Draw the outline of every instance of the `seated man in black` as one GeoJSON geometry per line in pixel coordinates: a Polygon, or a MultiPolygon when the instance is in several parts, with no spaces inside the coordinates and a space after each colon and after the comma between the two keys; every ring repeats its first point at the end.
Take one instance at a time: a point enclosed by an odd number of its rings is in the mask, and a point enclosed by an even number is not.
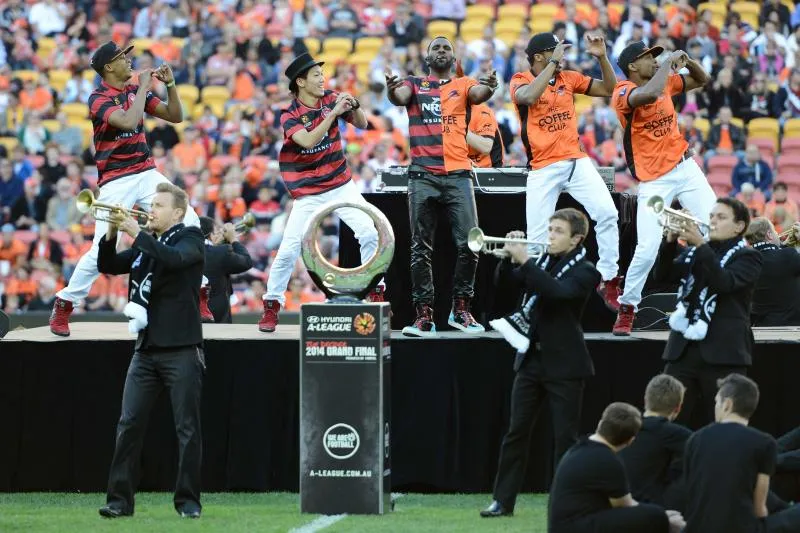
{"type": "Polygon", "coordinates": [[[619,453],[625,466],[633,497],[638,501],[657,504],[672,509],[683,509],[683,504],[679,485],[682,455],[686,443],[692,432],[683,426],[673,423],[681,410],[685,388],[676,378],[665,374],[656,376],[648,383],[645,393],[645,410],[641,429],[633,443],[619,453]]]}
{"type": "MultiPolygon", "coordinates": [[[[523,285],[526,299],[521,310],[509,317],[490,322],[518,351],[514,366],[516,374],[511,395],[511,414],[508,432],[502,442],[492,504],[479,514],[483,517],[495,517],[512,514],[523,481],[532,430],[541,408],[546,407],[552,412],[554,435],[554,465],[577,440],[585,379],[594,374],[594,367],[584,340],[581,319],[586,302],[601,280],[600,274],[585,257],[586,251],[582,244],[590,228],[586,216],[575,208],[557,210],[549,220],[549,251],[538,259],[528,259],[528,245],[517,243],[505,245],[512,261],[503,261],[499,268],[523,285]]],[[[510,232],[509,237],[524,237],[523,232],[510,232]]]]}
{"type": "MultiPolygon", "coordinates": [[[[753,326],[766,327],[795,326],[800,324],[800,253],[792,247],[781,246],[781,242],[773,225],[768,218],[758,217],[751,222],[746,235],[747,242],[762,255],[762,270],[754,291],[751,314],[753,326]]],[[[792,230],[798,231],[797,227],[792,230]]]]}
{"type": "Polygon", "coordinates": [[[686,388],[683,407],[677,421],[691,428],[701,427],[713,421],[713,401],[717,380],[731,373],[745,374],[752,361],[753,336],[750,325],[750,307],[754,288],[761,271],[762,259],[758,252],[748,247],[743,237],[750,222],[749,210],[741,201],[731,198],[719,198],[711,211],[709,238],[707,243],[696,224],[685,223],[679,235],[668,230],[653,272],[654,279],[662,281],[680,279],[677,307],[668,320],[671,330],[663,355],[667,362],[664,372],[679,379],[686,388]],[[687,247],[678,247],[678,237],[687,243],[687,247]],[[699,416],[691,417],[696,405],[699,416]]]}
{"type": "Polygon", "coordinates": [[[631,496],[624,466],[617,454],[634,440],[642,425],[641,415],[636,407],[623,403],[612,403],[604,411],[595,434],[582,439],[565,454],[557,469],[550,493],[548,509],[548,533],[655,533],[678,532],[685,524],[679,512],[665,511],[662,507],[651,504],[640,504],[631,496]]]}
{"type": "Polygon", "coordinates": [[[775,470],[777,447],[774,437],[747,426],[750,418],[757,408],[759,397],[759,389],[755,382],[740,374],[732,374],[720,380],[715,406],[716,422],[696,432],[687,443],[684,456],[684,480],[686,487],[686,533],[787,533],[800,531],[800,506],[794,506],[770,516],[766,507],[771,477],[775,470]]]}
{"type": "Polygon", "coordinates": [[[230,275],[245,272],[253,267],[253,262],[247,250],[238,240],[235,227],[232,223],[227,223],[220,227],[214,220],[208,217],[200,217],[200,226],[205,239],[205,261],[204,274],[208,279],[209,293],[209,307],[214,317],[214,323],[232,323],[230,300],[232,292],[230,275]]]}
{"type": "Polygon", "coordinates": [[[776,466],[776,473],[772,481],[772,491],[779,497],[787,501],[800,502],[800,426],[777,439],[778,450],[778,454],[776,466]]]}

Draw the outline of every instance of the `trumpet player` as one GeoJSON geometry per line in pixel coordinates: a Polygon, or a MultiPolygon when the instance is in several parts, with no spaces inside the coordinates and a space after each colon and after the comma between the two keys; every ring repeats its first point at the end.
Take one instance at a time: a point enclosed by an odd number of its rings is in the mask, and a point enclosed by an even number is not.
{"type": "MultiPolygon", "coordinates": [[[[484,518],[511,515],[524,478],[526,461],[532,429],[542,407],[547,406],[552,415],[555,440],[553,464],[557,465],[561,457],[577,440],[585,380],[594,374],[593,363],[584,340],[581,319],[587,300],[600,281],[601,275],[585,257],[586,251],[582,244],[588,232],[589,224],[585,215],[575,208],[556,210],[550,218],[548,227],[549,243],[548,252],[535,260],[528,257],[528,245],[523,241],[504,245],[510,257],[499,265],[501,275],[513,276],[523,288],[524,300],[520,310],[504,319],[491,321],[490,325],[502,333],[517,351],[514,364],[516,374],[511,395],[511,418],[508,432],[503,439],[491,505],[480,513],[484,518]]],[[[518,240],[524,237],[523,232],[510,232],[507,237],[518,240]]]]}
{"type": "Polygon", "coordinates": [[[730,198],[719,198],[711,211],[708,243],[697,225],[689,222],[668,231],[662,243],[654,271],[656,281],[680,282],[677,294],[677,307],[669,317],[670,334],[663,355],[666,365],[664,372],[680,380],[686,388],[683,407],[677,422],[695,429],[714,420],[714,400],[717,390],[717,380],[733,373],[746,374],[751,361],[753,339],[750,321],[750,309],[754,288],[762,269],[762,257],[757,251],[747,246],[744,236],[750,221],[749,209],[740,201],[730,198]],[[695,406],[700,410],[699,424],[691,424],[695,406]],[[679,237],[687,246],[678,246],[679,237]]]}
{"type": "Polygon", "coordinates": [[[661,196],[668,207],[676,197],[695,216],[705,221],[714,206],[716,197],[701,169],[695,161],[687,142],[678,129],[677,116],[671,97],[705,86],[710,79],[699,63],[690,59],[684,51],[675,51],[659,66],[656,59],[664,50],[659,46],[648,48],[643,42],[637,41],[627,46],[619,56],[618,65],[628,79],[617,84],[612,95],[612,104],[624,130],[624,145],[627,164],[632,176],[639,181],[636,227],[637,231],[637,245],[625,278],[623,294],[619,297],[619,310],[613,329],[613,335],[629,335],[648,274],[656,259],[662,232],[657,220],[644,207],[652,196],[661,196]],[[677,73],[685,67],[689,71],[686,75],[677,73]]]}
{"type": "Polygon", "coordinates": [[[246,248],[238,242],[237,229],[232,223],[227,223],[221,226],[209,217],[200,217],[200,227],[205,239],[205,260],[204,275],[208,278],[209,292],[209,307],[216,323],[232,323],[230,300],[232,289],[230,275],[246,272],[253,267],[253,261],[246,248]]]}
{"type": "Polygon", "coordinates": [[[753,248],[761,253],[763,264],[761,274],[756,285],[752,304],[751,319],[754,326],[771,327],[800,325],[800,253],[789,245],[800,241],[800,223],[796,223],[787,231],[786,240],[782,243],[780,238],[770,220],[762,216],[753,220],[749,226],[746,238],[753,248]]]}
{"type": "MultiPolygon", "coordinates": [[[[93,135],[100,193],[97,202],[129,209],[136,204],[146,208],[151,204],[158,185],[170,181],[157,171],[146,139],[143,124],[144,112],[176,124],[183,120],[182,107],[171,68],[166,64],[157,70],[146,70],[138,74],[138,82],[133,82],[130,55],[133,45],[121,50],[114,42],[106,42],[95,51],[91,60],[91,66],[103,80],[88,99],[89,111],[93,124],[93,135]],[[153,77],[165,83],[168,91],[168,102],[163,102],[150,91],[153,77]]],[[[69,318],[75,306],[87,296],[93,283],[99,275],[97,265],[98,245],[106,233],[109,222],[97,219],[92,247],[78,262],[67,287],[58,292],[49,322],[51,333],[61,336],[70,336],[69,318]]],[[[192,209],[187,209],[184,222],[188,225],[199,227],[199,218],[192,209]]],[[[201,297],[201,310],[205,304],[201,297]]]]}

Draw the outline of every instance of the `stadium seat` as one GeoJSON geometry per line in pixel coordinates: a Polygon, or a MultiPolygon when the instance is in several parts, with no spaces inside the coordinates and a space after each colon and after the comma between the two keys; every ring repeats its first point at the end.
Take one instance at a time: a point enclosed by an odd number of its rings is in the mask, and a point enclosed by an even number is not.
{"type": "Polygon", "coordinates": [[[465,42],[469,42],[469,39],[465,35],[467,34],[472,35],[476,34],[481,37],[487,25],[487,20],[483,19],[467,19],[461,24],[460,29],[460,34],[461,38],[465,40],[465,42]]]}
{"type": "Polygon", "coordinates": [[[528,16],[530,10],[524,6],[526,5],[518,4],[506,4],[498,7],[497,14],[497,20],[500,21],[504,19],[509,18],[520,20],[521,24],[528,16]]]}
{"type": "Polygon", "coordinates": [[[788,138],[784,137],[781,143],[781,149],[780,156],[787,155],[800,155],[800,136],[788,138]]]}
{"type": "Polygon", "coordinates": [[[742,1],[735,1],[730,4],[730,10],[734,12],[739,13],[744,18],[744,14],[754,14],[757,18],[760,13],[762,7],[760,2],[742,1]]]}
{"type": "Polygon", "coordinates": [[[230,100],[231,94],[229,90],[225,87],[219,86],[207,86],[203,88],[201,95],[201,102],[210,105],[216,103],[221,103],[223,104],[230,100]]]}
{"type": "Polygon", "coordinates": [[[15,70],[11,72],[12,78],[17,78],[23,81],[31,80],[36,81],[40,75],[39,71],[33,70],[15,70]]]}
{"type": "Polygon", "coordinates": [[[576,12],[586,17],[591,17],[592,13],[595,9],[593,5],[582,3],[576,3],[576,12]]]}
{"type": "Polygon", "coordinates": [[[766,137],[749,137],[747,141],[748,144],[753,144],[759,147],[759,150],[763,158],[769,162],[771,167],[775,156],[777,145],[774,139],[766,137]]]}
{"type": "Polygon", "coordinates": [[[556,5],[548,4],[535,4],[530,7],[530,12],[529,14],[531,22],[538,19],[547,19],[552,22],[553,19],[560,9],[556,5]]]}
{"type": "Polygon", "coordinates": [[[704,142],[706,140],[711,127],[710,123],[707,119],[703,118],[695,118],[694,123],[695,127],[702,133],[704,142]]]}
{"type": "Polygon", "coordinates": [[[18,139],[15,137],[0,137],[0,144],[6,148],[7,152],[11,152],[19,143],[18,139]]]}
{"type": "Polygon", "coordinates": [[[309,38],[304,39],[303,41],[309,51],[310,55],[316,55],[320,51],[321,43],[319,39],[315,38],[309,38]]]}
{"type": "Polygon", "coordinates": [[[153,39],[147,38],[134,38],[129,41],[129,44],[133,45],[134,49],[132,53],[137,58],[143,51],[148,50],[152,47],[153,43],[153,39]]]}
{"type": "Polygon", "coordinates": [[[496,33],[496,38],[503,42],[510,50],[514,45],[519,38],[521,34],[521,28],[517,29],[512,29],[504,28],[503,30],[496,33]]]}
{"type": "Polygon", "coordinates": [[[58,120],[50,119],[42,120],[42,126],[44,126],[46,130],[48,130],[51,134],[60,130],[60,124],[58,120]]]}
{"type": "Polygon", "coordinates": [[[495,32],[509,31],[513,30],[520,31],[524,25],[524,18],[518,17],[509,17],[502,19],[498,20],[495,24],[495,32]]]}
{"type": "Polygon", "coordinates": [[[751,120],[748,125],[748,138],[765,138],[772,139],[777,147],[779,138],[780,128],[778,121],[776,119],[768,118],[757,118],[751,120]]]}
{"type": "Polygon", "coordinates": [[[200,93],[198,88],[194,85],[188,84],[181,84],[176,87],[176,89],[181,100],[185,105],[194,104],[198,102],[200,93]]]}
{"type": "Polygon", "coordinates": [[[377,55],[384,43],[384,39],[379,37],[362,37],[356,40],[354,51],[357,53],[367,53],[377,55]]]}
{"type": "Polygon", "coordinates": [[[718,2],[706,2],[698,4],[696,11],[698,14],[705,10],[709,10],[716,16],[721,16],[723,19],[727,14],[727,7],[724,3],[718,2]]]}
{"type": "Polygon", "coordinates": [[[707,177],[709,184],[718,196],[727,196],[732,188],[732,172],[727,172],[720,170],[710,171],[707,177]]]}
{"type": "Polygon", "coordinates": [[[532,34],[552,31],[554,24],[553,20],[551,18],[541,17],[531,18],[529,21],[529,28],[532,34]]]}
{"type": "Polygon", "coordinates": [[[49,80],[51,87],[59,93],[61,93],[64,89],[68,80],[71,78],[71,72],[68,70],[51,70],[49,73],[49,80]]]}
{"type": "Polygon", "coordinates": [[[457,34],[457,27],[456,22],[440,20],[435,20],[428,23],[427,30],[427,35],[431,38],[438,36],[443,36],[449,39],[454,39],[457,34]]]}
{"type": "Polygon", "coordinates": [[[800,137],[800,119],[789,119],[784,123],[783,128],[783,139],[792,138],[796,138],[800,137]]]}
{"type": "Polygon", "coordinates": [[[83,148],[88,148],[92,142],[93,138],[93,124],[91,120],[87,119],[78,122],[74,124],[81,129],[82,135],[83,144],[83,148]]]}
{"type": "Polygon", "coordinates": [[[353,48],[353,43],[351,39],[339,37],[330,37],[322,41],[322,52],[327,55],[332,54],[337,54],[343,58],[350,54],[353,48]]]}
{"type": "Polygon", "coordinates": [[[716,155],[709,159],[707,164],[710,173],[717,172],[727,173],[729,180],[731,176],[734,167],[735,167],[739,160],[735,155],[716,155]]]}
{"type": "Polygon", "coordinates": [[[54,38],[42,37],[37,40],[38,48],[36,53],[39,58],[43,60],[47,60],[52,53],[56,48],[57,44],[54,38]]]}
{"type": "Polygon", "coordinates": [[[99,81],[99,76],[93,69],[89,68],[85,70],[84,70],[82,75],[83,79],[90,82],[90,83],[94,84],[99,81]]]}
{"type": "Polygon", "coordinates": [[[60,111],[63,111],[68,117],[71,124],[74,120],[78,120],[87,118],[89,114],[89,110],[87,105],[83,103],[75,102],[77,103],[65,103],[60,106],[60,111]]]}
{"type": "Polygon", "coordinates": [[[482,5],[471,5],[466,8],[466,18],[465,22],[474,21],[481,21],[484,23],[491,21],[494,17],[495,10],[493,6],[484,4],[482,5]]]}
{"type": "Polygon", "coordinates": [[[186,43],[186,38],[174,37],[172,39],[172,44],[182,51],[186,43]]]}
{"type": "Polygon", "coordinates": [[[784,154],[779,158],[778,165],[778,171],[781,176],[781,181],[787,181],[790,179],[794,182],[800,182],[800,155],[794,155],[784,154]]]}

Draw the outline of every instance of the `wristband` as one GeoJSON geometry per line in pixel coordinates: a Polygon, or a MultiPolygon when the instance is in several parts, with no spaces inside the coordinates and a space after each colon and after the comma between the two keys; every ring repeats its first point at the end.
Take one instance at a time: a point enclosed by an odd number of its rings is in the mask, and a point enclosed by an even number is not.
{"type": "Polygon", "coordinates": [[[355,101],[355,105],[351,107],[351,112],[360,108],[360,102],[359,100],[354,98],[353,100],[355,101]]]}
{"type": "Polygon", "coordinates": [[[176,85],[174,80],[166,84],[166,87],[169,88],[174,87],[176,85]]]}
{"type": "Polygon", "coordinates": [[[550,59],[549,62],[557,66],[560,64],[560,61],[554,60],[555,59],[550,59]]]}

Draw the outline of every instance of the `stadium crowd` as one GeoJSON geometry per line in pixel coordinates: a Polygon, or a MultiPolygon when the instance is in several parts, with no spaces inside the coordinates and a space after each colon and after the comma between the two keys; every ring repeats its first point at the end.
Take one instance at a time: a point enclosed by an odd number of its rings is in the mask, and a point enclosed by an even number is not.
{"type": "MultiPolygon", "coordinates": [[[[307,51],[325,63],[328,88],[355,93],[370,116],[367,130],[346,126],[346,156],[361,192],[375,192],[377,172],[408,160],[406,112],[388,102],[383,79],[386,68],[403,75],[425,72],[424,51],[430,36],[451,37],[466,75],[475,76],[493,69],[504,83],[529,66],[523,50],[533,32],[549,31],[576,44],[567,52],[569,67],[599,78],[597,63],[584,51],[583,32],[602,29],[613,63],[627,43],[639,39],[671,50],[682,49],[705,66],[715,80],[707,89],[681,97],[679,121],[718,196],[734,195],[746,202],[754,213],[767,215],[781,232],[797,219],[800,196],[800,7],[780,0],[696,3],[689,0],[633,0],[623,3],[561,1],[425,0],[171,0],[72,0],[0,1],[0,304],[7,313],[51,309],[55,292],[67,281],[77,260],[90,246],[93,220],[76,209],[75,195],[97,182],[86,101],[98,79],[88,62],[94,48],[108,40],[135,45],[134,69],[140,70],[170,63],[178,83],[186,120],[178,125],[147,119],[148,139],[160,171],[189,192],[194,210],[223,222],[236,221],[249,210],[257,217],[257,228],[242,238],[256,265],[237,279],[233,312],[259,311],[266,278],[292,202],[281,182],[277,159],[282,140],[278,112],[292,100],[283,72],[295,55],[307,51]]],[[[624,160],[623,132],[606,99],[581,97],[576,101],[583,145],[598,165],[616,168],[618,191],[635,189],[624,160]]],[[[525,165],[519,121],[503,86],[488,104],[494,109],[507,152],[506,166],[525,165]]],[[[126,302],[127,279],[100,276],[84,309],[120,311],[126,302]]],[[[298,266],[288,291],[286,310],[297,310],[302,302],[323,299],[298,266]]],[[[328,256],[336,261],[338,222],[330,218],[321,232],[328,256]]],[[[164,98],[167,90],[156,81],[154,90],[164,98]]]]}

